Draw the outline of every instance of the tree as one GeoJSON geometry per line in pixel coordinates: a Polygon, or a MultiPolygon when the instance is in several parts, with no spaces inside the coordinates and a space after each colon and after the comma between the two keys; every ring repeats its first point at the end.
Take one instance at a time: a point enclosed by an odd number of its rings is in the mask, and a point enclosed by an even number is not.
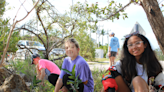
{"type": "Polygon", "coordinates": [[[79,54],[86,59],[92,61],[95,59],[95,49],[96,45],[91,37],[83,30],[79,31],[74,35],[76,36],[74,36],[77,41],[78,41],[80,46],[80,50],[79,54]]]}
{"type": "Polygon", "coordinates": [[[162,13],[159,7],[159,5],[157,1],[158,0],[139,0],[140,2],[140,3],[136,1],[136,3],[139,3],[144,10],[147,16],[147,18],[150,24],[155,35],[158,42],[159,46],[163,53],[164,53],[164,40],[163,42],[164,38],[164,28],[163,30],[164,22],[164,18],[162,13]]]}
{"type": "MultiPolygon", "coordinates": [[[[48,0],[43,0],[42,2],[41,0],[35,9],[36,11],[36,17],[38,17],[33,19],[35,20],[30,20],[29,22],[22,25],[22,26],[16,29],[20,30],[24,30],[32,34],[37,38],[38,38],[39,42],[40,42],[44,45],[45,49],[44,59],[49,59],[49,54],[52,50],[53,48],[57,48],[63,45],[65,39],[73,36],[73,31],[76,21],[73,21],[72,23],[71,18],[67,16],[66,15],[66,14],[58,16],[60,15],[55,11],[54,12],[55,8],[48,0]],[[37,29],[35,24],[39,24],[40,28],[38,29],[37,29]],[[68,26],[73,25],[70,31],[66,29],[71,27],[68,26]],[[43,14],[44,12],[44,16],[43,14]],[[71,22],[69,22],[70,20],[71,22]]],[[[33,48],[28,48],[29,50],[33,48]]],[[[64,56],[61,57],[65,57],[65,54],[64,56]]],[[[35,49],[34,47],[33,49],[35,49]]],[[[60,57],[59,58],[60,60],[60,57]]]]}
{"type": "MultiPolygon", "coordinates": [[[[9,29],[10,30],[8,26],[7,26],[9,23],[8,24],[9,20],[7,19],[2,21],[1,20],[0,28],[1,32],[0,33],[0,44],[1,42],[0,51],[0,57],[3,53],[3,51],[6,45],[7,39],[9,33],[9,29]]],[[[15,30],[12,34],[11,38],[13,39],[10,40],[9,49],[6,51],[9,53],[14,53],[18,50],[17,49],[16,45],[17,43],[20,38],[19,33],[20,32],[15,30]]],[[[1,60],[1,56],[0,58],[1,60]]]]}
{"type": "Polygon", "coordinates": [[[158,60],[164,60],[164,57],[162,51],[158,48],[159,49],[155,49],[154,51],[156,54],[156,58],[157,56],[158,60]]]}
{"type": "MultiPolygon", "coordinates": [[[[68,15],[71,13],[67,12],[64,14],[58,14],[58,11],[55,11],[55,8],[50,2],[46,1],[40,1],[36,8],[35,7],[36,13],[37,18],[33,18],[38,20],[32,20],[31,20],[27,23],[23,25],[19,28],[16,29],[20,30],[24,30],[36,36],[39,40],[44,46],[46,50],[44,56],[46,57],[43,57],[47,59],[49,58],[49,54],[52,50],[53,48],[57,48],[62,45],[63,45],[65,39],[72,37],[75,37],[76,32],[81,31],[91,30],[95,30],[95,24],[91,24],[87,22],[87,20],[83,18],[77,13],[73,11],[71,11],[77,14],[70,16],[68,15]],[[36,29],[35,23],[38,21],[41,28],[40,29],[36,29]],[[44,12],[44,16],[43,14],[44,12]]],[[[86,44],[91,44],[89,43],[88,43],[86,44]]],[[[63,56],[62,56],[61,57],[65,57],[63,56]]],[[[60,59],[60,57],[58,58],[60,59]]]]}
{"type": "Polygon", "coordinates": [[[1,0],[0,3],[0,17],[2,17],[5,10],[6,2],[5,0],[1,0]]]}
{"type": "MultiPolygon", "coordinates": [[[[2,17],[5,11],[5,7],[7,3],[6,2],[5,0],[1,0],[0,3],[0,31],[1,29],[0,36],[0,44],[1,42],[0,51],[0,60],[1,58],[2,53],[3,55],[3,51],[6,45],[7,39],[9,32],[10,29],[9,28],[10,23],[9,25],[9,19],[5,19],[2,17]]],[[[16,31],[13,33],[11,38],[12,38],[10,42],[9,49],[6,51],[9,53],[15,53],[17,49],[16,46],[17,41],[18,43],[19,37],[19,33],[20,32],[16,31]]]]}
{"type": "MultiPolygon", "coordinates": [[[[15,27],[17,23],[25,19],[31,12],[38,3],[40,1],[38,0],[34,5],[32,9],[28,12],[27,12],[26,16],[19,20],[16,20],[17,14],[16,14],[14,19],[13,22],[12,26],[11,26],[7,40],[7,41],[6,45],[4,49],[2,58],[0,62],[0,68],[4,60],[6,53],[8,49],[11,37],[12,34],[15,27]]],[[[18,8],[20,9],[22,7],[18,8]]],[[[22,3],[22,5],[23,5],[23,4],[22,3]]],[[[18,13],[18,12],[17,11],[17,13],[18,13]]],[[[19,10],[18,10],[18,11],[19,11],[19,10]]]]}
{"type": "Polygon", "coordinates": [[[132,3],[130,2],[126,5],[123,7],[122,4],[118,3],[120,4],[118,4],[113,0],[111,2],[110,1],[108,6],[105,6],[101,8],[99,8],[98,3],[97,1],[95,4],[88,5],[90,4],[85,3],[83,4],[79,2],[78,3],[74,5],[73,10],[74,12],[80,16],[80,18],[82,18],[88,22],[90,23],[90,22],[95,24],[94,29],[95,27],[96,33],[96,43],[97,41],[97,32],[98,28],[96,24],[100,21],[111,20],[113,21],[115,19],[119,19],[120,15],[121,17],[122,15],[123,19],[127,18],[127,14],[125,13],[124,12],[124,8],[125,8],[132,3]]]}
{"type": "Polygon", "coordinates": [[[105,33],[104,29],[101,30],[102,40],[102,46],[103,44],[103,37],[105,34],[105,33]]]}

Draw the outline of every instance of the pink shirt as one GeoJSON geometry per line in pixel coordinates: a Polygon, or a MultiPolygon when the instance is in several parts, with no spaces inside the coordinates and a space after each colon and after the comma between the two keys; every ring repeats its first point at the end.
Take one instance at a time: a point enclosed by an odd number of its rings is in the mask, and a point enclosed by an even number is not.
{"type": "Polygon", "coordinates": [[[44,59],[40,59],[39,62],[39,70],[43,69],[41,68],[47,69],[52,73],[60,75],[60,71],[61,72],[59,68],[56,64],[51,61],[44,59]]]}

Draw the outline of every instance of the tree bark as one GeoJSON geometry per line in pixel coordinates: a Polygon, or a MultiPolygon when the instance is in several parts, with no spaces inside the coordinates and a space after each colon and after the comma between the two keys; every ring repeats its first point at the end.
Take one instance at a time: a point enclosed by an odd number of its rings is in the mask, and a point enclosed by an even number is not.
{"type": "Polygon", "coordinates": [[[141,5],[143,8],[147,16],[147,18],[151,26],[156,38],[160,48],[162,51],[164,55],[164,27],[163,29],[164,25],[164,18],[162,13],[159,7],[157,0],[139,0],[141,1],[141,5]]]}

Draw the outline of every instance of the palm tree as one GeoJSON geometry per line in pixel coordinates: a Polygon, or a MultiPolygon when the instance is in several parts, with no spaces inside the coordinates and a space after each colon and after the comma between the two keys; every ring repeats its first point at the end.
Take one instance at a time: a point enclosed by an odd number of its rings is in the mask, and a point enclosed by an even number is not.
{"type": "Polygon", "coordinates": [[[103,29],[101,30],[102,40],[102,46],[103,44],[103,37],[105,34],[105,30],[103,29]]]}

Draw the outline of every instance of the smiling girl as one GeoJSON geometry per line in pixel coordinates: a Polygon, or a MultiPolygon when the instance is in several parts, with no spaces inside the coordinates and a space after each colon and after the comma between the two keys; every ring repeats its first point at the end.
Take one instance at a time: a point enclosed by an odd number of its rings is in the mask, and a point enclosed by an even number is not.
{"type": "MultiPolygon", "coordinates": [[[[115,80],[118,86],[118,88],[117,92],[150,92],[148,84],[155,85],[150,83],[152,82],[148,79],[155,77],[160,73],[162,72],[162,68],[153,51],[147,38],[144,36],[136,32],[133,33],[127,36],[124,42],[121,55],[121,59],[114,65],[116,67],[117,71],[120,75],[116,76],[115,75],[115,80]]],[[[154,91],[152,92],[157,92],[155,91],[154,91]]],[[[158,86],[157,84],[156,86],[158,86]]]]}
{"type": "MultiPolygon", "coordinates": [[[[92,74],[90,70],[89,66],[85,60],[84,59],[84,58],[79,55],[79,51],[80,49],[78,44],[76,40],[72,38],[68,39],[65,43],[65,47],[66,55],[69,56],[65,58],[62,65],[62,69],[66,69],[70,71],[71,72],[73,68],[74,65],[76,65],[75,70],[75,74],[76,76],[79,75],[78,77],[82,82],[79,86],[78,92],[93,92],[94,88],[94,82],[92,76],[92,74]]],[[[70,76],[65,72],[62,70],[61,69],[61,73],[58,79],[57,83],[55,87],[55,92],[59,92],[59,90],[63,92],[68,92],[68,89],[71,92],[73,92],[73,90],[69,89],[72,87],[66,83],[68,82],[66,81],[71,80],[67,77],[70,76]],[[63,87],[62,88],[62,89],[59,88],[63,87]]]]}

